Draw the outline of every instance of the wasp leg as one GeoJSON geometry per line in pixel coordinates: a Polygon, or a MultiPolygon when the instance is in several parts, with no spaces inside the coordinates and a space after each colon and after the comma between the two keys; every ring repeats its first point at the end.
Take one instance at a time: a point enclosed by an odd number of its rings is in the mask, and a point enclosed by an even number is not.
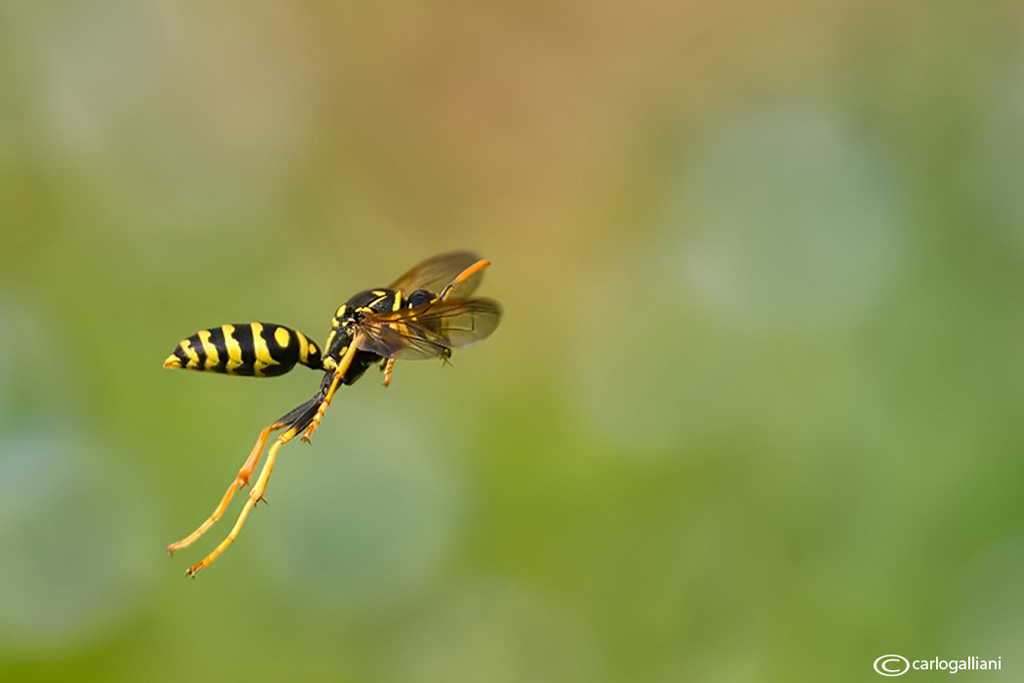
{"type": "Polygon", "coordinates": [[[241,488],[247,485],[258,463],[269,435],[273,432],[293,424],[300,415],[317,403],[318,397],[314,398],[284,415],[262,431],[251,453],[232,484],[228,488],[221,501],[209,518],[202,523],[197,529],[184,539],[168,546],[167,551],[170,556],[176,551],[190,545],[203,535],[223,514],[236,492],[241,488]]]}
{"type": "Polygon", "coordinates": [[[438,297],[439,300],[445,300],[451,292],[453,288],[481,270],[491,265],[489,261],[484,260],[480,260],[468,267],[453,279],[442,291],[438,297]]]}
{"type": "Polygon", "coordinates": [[[332,399],[335,392],[342,380],[355,355],[357,348],[357,343],[361,338],[353,339],[348,348],[334,372],[334,376],[328,390],[324,395],[315,415],[313,416],[301,437],[302,441],[309,442],[312,435],[315,431],[332,399]]]}
{"type": "Polygon", "coordinates": [[[287,431],[280,435],[269,450],[267,460],[257,480],[252,489],[235,525],[225,539],[205,558],[188,569],[186,573],[191,577],[200,569],[211,563],[218,556],[236,539],[250,511],[261,501],[265,502],[264,493],[280,448],[303,430],[314,418],[324,398],[323,393],[319,393],[309,401],[295,409],[278,421],[288,427],[287,431]]]}
{"type": "Polygon", "coordinates": [[[383,366],[383,370],[385,375],[383,383],[383,386],[386,387],[391,383],[392,375],[392,370],[395,363],[395,358],[388,358],[383,366]]]}
{"type": "Polygon", "coordinates": [[[214,561],[237,537],[250,511],[262,499],[278,453],[282,446],[296,436],[299,430],[293,426],[277,438],[269,450],[267,460],[256,482],[250,492],[247,500],[234,526],[226,538],[208,555],[204,559],[190,567],[185,573],[190,576],[194,576],[196,572],[214,561]]]}
{"type": "MultiPolygon", "coordinates": [[[[319,422],[340,382],[351,363],[357,349],[355,339],[335,371],[327,392],[322,390],[309,401],[291,411],[262,432],[254,452],[246,463],[248,470],[245,474],[246,483],[259,459],[259,455],[271,431],[288,426],[287,431],[280,435],[269,450],[267,460],[234,526],[225,539],[204,559],[190,567],[186,572],[190,577],[217,558],[237,537],[250,511],[261,501],[280,448],[305,429],[302,439],[307,441],[319,422]]],[[[219,518],[231,497],[239,487],[237,478],[213,516],[191,536],[173,547],[177,549],[193,541],[219,518]]]]}

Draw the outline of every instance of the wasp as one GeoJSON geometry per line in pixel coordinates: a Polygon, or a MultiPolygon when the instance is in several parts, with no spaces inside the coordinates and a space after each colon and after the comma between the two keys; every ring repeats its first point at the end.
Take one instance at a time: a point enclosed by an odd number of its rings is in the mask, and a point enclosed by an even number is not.
{"type": "Polygon", "coordinates": [[[233,528],[215,549],[185,572],[191,576],[215,560],[237,537],[250,511],[264,500],[264,494],[280,448],[299,434],[308,443],[340,385],[352,385],[374,364],[384,370],[383,386],[389,386],[395,360],[440,358],[447,362],[453,350],[468,347],[490,336],[499,323],[502,311],[499,302],[484,298],[467,298],[475,291],[489,262],[468,251],[438,255],[417,265],[387,287],[367,290],[353,296],[336,310],[323,351],[310,337],[297,330],[273,323],[227,324],[200,331],[180,342],[164,362],[164,367],[255,377],[281,376],[299,364],[325,372],[318,391],[308,401],[294,408],[262,430],[251,453],[212,514],[191,534],[167,548],[169,555],[192,544],[220,519],[237,491],[248,484],[261,459],[265,445],[273,433],[284,429],[269,448],[266,461],[233,528]]]}

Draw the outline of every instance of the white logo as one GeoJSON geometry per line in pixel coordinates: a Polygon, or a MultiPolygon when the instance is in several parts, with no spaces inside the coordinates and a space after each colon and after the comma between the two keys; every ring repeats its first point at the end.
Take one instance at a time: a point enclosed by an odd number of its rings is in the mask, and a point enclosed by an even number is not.
{"type": "Polygon", "coordinates": [[[910,662],[904,657],[894,654],[884,655],[876,659],[874,663],[874,670],[878,673],[885,676],[898,676],[907,672],[910,668],[910,662]]]}

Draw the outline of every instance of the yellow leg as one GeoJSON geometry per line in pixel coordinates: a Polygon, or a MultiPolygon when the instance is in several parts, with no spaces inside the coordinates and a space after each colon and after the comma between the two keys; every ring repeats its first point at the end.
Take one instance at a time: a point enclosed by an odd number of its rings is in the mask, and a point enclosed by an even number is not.
{"type": "Polygon", "coordinates": [[[387,359],[383,368],[385,376],[383,382],[383,386],[386,387],[391,383],[392,375],[392,370],[396,360],[392,358],[387,359]]]}
{"type": "Polygon", "coordinates": [[[187,547],[203,535],[224,513],[236,491],[248,484],[249,480],[257,465],[268,437],[273,432],[286,426],[287,422],[275,422],[262,431],[254,448],[234,481],[229,487],[215,511],[197,529],[184,539],[168,546],[167,551],[169,555],[180,549],[187,547]]]}
{"type": "Polygon", "coordinates": [[[234,526],[226,538],[208,555],[201,561],[190,567],[185,573],[190,576],[194,576],[196,572],[214,561],[238,535],[251,509],[262,499],[278,453],[281,447],[293,438],[298,433],[293,429],[289,429],[278,438],[269,450],[268,457],[257,481],[251,490],[247,500],[234,526]]]}
{"type": "Polygon", "coordinates": [[[315,431],[332,399],[335,392],[351,363],[357,349],[357,344],[358,338],[353,340],[335,371],[335,374],[331,385],[328,391],[319,407],[317,412],[301,437],[302,441],[309,442],[312,435],[315,431]]]}

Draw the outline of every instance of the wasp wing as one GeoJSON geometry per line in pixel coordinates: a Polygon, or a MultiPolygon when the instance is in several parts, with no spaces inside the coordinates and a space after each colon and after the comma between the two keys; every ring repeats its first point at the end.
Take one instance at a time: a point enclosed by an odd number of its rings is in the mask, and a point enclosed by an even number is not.
{"type": "Polygon", "coordinates": [[[378,314],[368,314],[356,324],[358,348],[375,353],[383,357],[407,360],[440,357],[446,357],[450,350],[468,347],[488,337],[498,325],[501,315],[501,305],[491,299],[474,299],[466,301],[453,300],[435,301],[416,308],[378,314]]]}
{"type": "MultiPolygon", "coordinates": [[[[418,289],[425,289],[437,294],[461,273],[479,260],[480,256],[468,251],[458,251],[435,256],[418,264],[391,284],[389,288],[401,291],[406,296],[418,289]]],[[[463,299],[469,296],[481,284],[482,272],[473,275],[455,287],[452,294],[463,299]]]]}

